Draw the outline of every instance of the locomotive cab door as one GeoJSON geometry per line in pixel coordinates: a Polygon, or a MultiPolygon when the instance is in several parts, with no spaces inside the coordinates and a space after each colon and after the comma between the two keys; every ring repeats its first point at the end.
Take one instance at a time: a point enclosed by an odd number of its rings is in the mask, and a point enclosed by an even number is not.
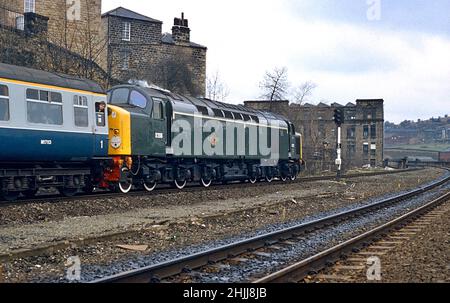
{"type": "Polygon", "coordinates": [[[166,152],[166,146],[168,143],[168,133],[167,129],[168,125],[167,116],[167,101],[163,99],[153,97],[153,107],[150,121],[150,125],[149,129],[150,133],[151,145],[151,154],[157,156],[164,156],[166,152]]]}

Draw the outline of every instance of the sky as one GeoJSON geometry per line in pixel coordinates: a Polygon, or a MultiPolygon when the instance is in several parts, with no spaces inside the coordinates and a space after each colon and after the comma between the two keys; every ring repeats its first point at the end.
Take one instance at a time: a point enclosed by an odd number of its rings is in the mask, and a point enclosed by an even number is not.
{"type": "Polygon", "coordinates": [[[383,98],[385,102],[385,120],[394,122],[423,119],[450,114],[450,0],[246,0],[166,0],[162,1],[122,0],[103,0],[103,12],[122,6],[153,18],[163,21],[163,32],[170,32],[174,17],[179,17],[183,11],[191,29],[191,41],[207,46],[207,74],[211,75],[217,72],[230,91],[227,102],[241,103],[245,100],[253,100],[261,96],[259,85],[265,72],[278,67],[287,67],[290,85],[294,88],[308,80],[318,85],[309,101],[314,104],[323,101],[330,103],[337,102],[343,104],[366,98],[383,98]]]}

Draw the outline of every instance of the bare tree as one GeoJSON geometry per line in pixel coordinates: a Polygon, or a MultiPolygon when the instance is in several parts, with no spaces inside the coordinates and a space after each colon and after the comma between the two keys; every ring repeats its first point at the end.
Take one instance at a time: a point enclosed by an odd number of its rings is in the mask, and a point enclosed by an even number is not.
{"type": "Polygon", "coordinates": [[[285,99],[290,85],[289,85],[287,72],[288,72],[286,67],[280,68],[276,67],[273,71],[268,71],[265,73],[263,81],[260,83],[260,87],[263,93],[261,97],[271,101],[279,101],[285,99]]]}
{"type": "Polygon", "coordinates": [[[301,105],[305,102],[309,101],[309,97],[311,96],[313,91],[317,86],[314,82],[310,81],[307,81],[296,88],[294,92],[294,102],[301,105]]]}
{"type": "Polygon", "coordinates": [[[191,67],[189,55],[181,49],[173,55],[169,56],[154,64],[149,64],[150,68],[142,73],[144,75],[134,75],[134,77],[143,78],[158,86],[171,91],[182,94],[187,94],[193,96],[199,96],[204,94],[198,84],[194,81],[195,77],[194,73],[191,67]]]}
{"type": "Polygon", "coordinates": [[[206,94],[207,98],[212,100],[219,101],[224,101],[229,95],[229,90],[227,86],[222,80],[219,75],[219,74],[218,70],[216,73],[207,78],[206,90],[206,94]]]}
{"type": "MultiPolygon", "coordinates": [[[[55,31],[50,39],[52,43],[61,48],[67,50],[66,56],[61,51],[58,56],[52,56],[54,67],[60,70],[65,70],[67,73],[76,71],[79,76],[83,77],[92,78],[96,63],[99,62],[107,47],[107,37],[102,32],[94,23],[95,13],[92,9],[91,4],[89,0],[84,0],[86,9],[85,16],[85,22],[69,21],[66,13],[64,13],[62,18],[53,26],[59,30],[55,31]],[[84,59],[78,62],[73,62],[73,54],[78,54],[84,59]]],[[[61,2],[61,11],[65,12],[67,8],[65,2],[61,2]]]]}

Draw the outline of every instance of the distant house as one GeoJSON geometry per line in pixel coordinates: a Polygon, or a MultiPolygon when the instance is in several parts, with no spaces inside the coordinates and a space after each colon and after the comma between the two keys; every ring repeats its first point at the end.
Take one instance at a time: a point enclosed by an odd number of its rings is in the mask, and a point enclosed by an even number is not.
{"type": "Polygon", "coordinates": [[[190,29],[187,20],[182,13],[181,18],[175,18],[171,33],[162,33],[162,22],[122,7],[119,7],[102,15],[102,21],[108,41],[107,50],[107,62],[105,68],[113,77],[123,81],[136,78],[148,80],[167,89],[174,90],[181,93],[187,93],[193,95],[204,95],[206,80],[206,58],[207,48],[190,40],[190,29]]]}

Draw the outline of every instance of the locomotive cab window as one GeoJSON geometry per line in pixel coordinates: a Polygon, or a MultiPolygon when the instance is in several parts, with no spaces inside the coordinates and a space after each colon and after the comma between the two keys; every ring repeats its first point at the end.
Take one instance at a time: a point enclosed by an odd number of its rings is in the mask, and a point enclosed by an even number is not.
{"type": "Polygon", "coordinates": [[[129,94],[129,89],[127,88],[119,88],[112,91],[112,95],[110,97],[110,103],[113,104],[120,105],[124,104],[128,104],[129,94]]]}
{"type": "Polygon", "coordinates": [[[97,102],[95,103],[96,117],[96,125],[100,127],[102,127],[106,126],[106,119],[105,115],[106,109],[106,104],[103,102],[97,102]]]}
{"type": "Polygon", "coordinates": [[[10,117],[9,116],[9,91],[8,87],[4,85],[0,85],[0,121],[9,121],[10,117]]]}
{"type": "Polygon", "coordinates": [[[73,99],[74,112],[74,116],[75,126],[80,127],[88,127],[89,125],[88,112],[88,101],[86,96],[81,96],[75,95],[73,99]]]}
{"type": "Polygon", "coordinates": [[[137,91],[134,90],[131,92],[129,104],[132,105],[145,109],[147,106],[147,98],[143,95],[137,91]]]}
{"type": "Polygon", "coordinates": [[[27,89],[26,95],[27,97],[27,120],[31,123],[53,125],[63,125],[62,95],[59,93],[33,89],[27,89]]]}

